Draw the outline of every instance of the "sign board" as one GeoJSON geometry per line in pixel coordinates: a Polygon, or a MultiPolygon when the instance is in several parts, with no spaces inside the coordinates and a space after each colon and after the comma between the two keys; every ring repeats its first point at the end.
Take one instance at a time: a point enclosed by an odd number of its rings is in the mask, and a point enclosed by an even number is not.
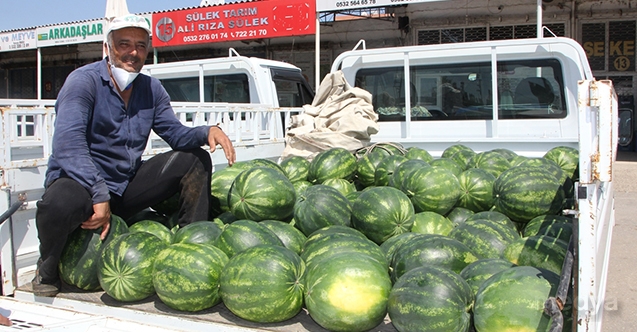
{"type": "Polygon", "coordinates": [[[153,47],[173,46],[255,39],[314,34],[316,29],[314,21],[316,14],[314,1],[288,0],[271,0],[269,1],[247,2],[205,7],[152,14],[153,38],[152,43],[153,47]]]}
{"type": "Polygon", "coordinates": [[[362,9],[366,8],[399,5],[439,1],[444,1],[442,0],[316,0],[316,12],[349,10],[354,9],[362,9]]]}
{"type": "Polygon", "coordinates": [[[40,47],[64,45],[91,42],[100,41],[100,42],[104,40],[104,35],[106,31],[107,22],[104,18],[99,20],[88,21],[73,23],[49,26],[37,28],[37,46],[40,47]]]}
{"type": "Polygon", "coordinates": [[[35,28],[30,30],[26,30],[16,31],[12,32],[0,33],[0,52],[16,51],[20,50],[31,49],[36,49],[36,32],[35,28]]]}

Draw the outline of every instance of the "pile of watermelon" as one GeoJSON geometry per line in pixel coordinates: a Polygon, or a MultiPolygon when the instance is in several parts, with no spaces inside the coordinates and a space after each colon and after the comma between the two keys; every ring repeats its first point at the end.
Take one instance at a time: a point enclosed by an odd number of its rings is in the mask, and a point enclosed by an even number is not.
{"type": "MultiPolygon", "coordinates": [[[[459,144],[447,148],[438,159],[422,148],[387,143],[373,145],[355,153],[337,147],[320,153],[310,160],[295,156],[277,163],[262,159],[239,163],[214,173],[211,180],[217,218],[211,221],[199,221],[180,228],[169,221],[175,217],[150,211],[125,222],[114,215],[108,239],[100,244],[97,231],[78,230],[68,241],[59,268],[65,283],[88,291],[102,290],[113,299],[124,302],[139,301],[155,294],[167,307],[194,313],[223,303],[235,316],[257,323],[275,323],[289,320],[305,310],[318,325],[330,331],[366,331],[390,322],[397,331],[549,331],[552,318],[544,312],[544,302],[556,293],[565,256],[573,230],[573,220],[562,212],[574,207],[573,183],[578,180],[578,150],[564,146],[554,147],[542,157],[524,157],[504,148],[480,152],[459,144]]],[[[564,331],[571,330],[570,301],[564,305],[564,331]]]]}

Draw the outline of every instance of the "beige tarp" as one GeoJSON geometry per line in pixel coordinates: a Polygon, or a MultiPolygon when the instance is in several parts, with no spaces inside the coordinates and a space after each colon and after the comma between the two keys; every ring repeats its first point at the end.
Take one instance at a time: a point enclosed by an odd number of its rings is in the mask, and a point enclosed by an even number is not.
{"type": "Polygon", "coordinates": [[[345,79],[342,72],[338,71],[327,75],[323,80],[311,105],[303,105],[304,113],[292,117],[291,126],[286,135],[286,146],[281,157],[281,160],[294,156],[301,156],[310,159],[319,152],[336,147],[341,147],[353,152],[368,145],[370,141],[370,136],[377,133],[379,129],[378,122],[378,115],[374,112],[371,93],[360,88],[350,86],[345,79]]]}

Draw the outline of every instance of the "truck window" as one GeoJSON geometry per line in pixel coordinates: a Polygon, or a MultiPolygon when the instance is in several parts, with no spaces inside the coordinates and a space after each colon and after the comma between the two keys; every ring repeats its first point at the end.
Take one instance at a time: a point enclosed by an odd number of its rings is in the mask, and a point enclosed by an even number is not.
{"type": "Polygon", "coordinates": [[[314,97],[314,94],[308,83],[299,71],[287,70],[279,68],[272,68],[271,71],[272,79],[275,85],[278,101],[280,107],[301,107],[306,104],[311,104],[314,97]]]}
{"type": "MultiPolygon", "coordinates": [[[[212,75],[204,77],[204,102],[210,102],[246,103],[250,103],[250,99],[248,79],[247,74],[233,74],[229,75],[212,75]]],[[[164,79],[160,80],[168,93],[172,101],[200,102],[199,83],[199,77],[187,77],[185,78],[178,78],[164,79]]]]}
{"type": "MultiPolygon", "coordinates": [[[[490,62],[479,63],[423,66],[411,66],[410,71],[410,98],[411,120],[484,120],[493,119],[492,75],[490,62]]],[[[498,61],[497,80],[498,84],[498,119],[543,118],[564,118],[566,113],[561,65],[557,60],[535,60],[533,61],[498,61]]],[[[405,92],[404,67],[368,68],[359,70],[356,75],[355,85],[369,91],[373,96],[372,100],[375,111],[379,114],[379,121],[405,121],[405,92]]]]}

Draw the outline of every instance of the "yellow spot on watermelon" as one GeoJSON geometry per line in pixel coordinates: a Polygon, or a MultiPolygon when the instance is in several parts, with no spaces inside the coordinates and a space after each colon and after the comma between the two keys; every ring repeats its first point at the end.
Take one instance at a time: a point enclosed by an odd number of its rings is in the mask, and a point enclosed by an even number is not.
{"type": "Polygon", "coordinates": [[[370,311],[376,305],[385,299],[377,287],[370,287],[369,282],[366,278],[359,278],[356,276],[344,275],[336,278],[327,291],[328,298],[331,305],[344,313],[359,314],[370,311]]]}

